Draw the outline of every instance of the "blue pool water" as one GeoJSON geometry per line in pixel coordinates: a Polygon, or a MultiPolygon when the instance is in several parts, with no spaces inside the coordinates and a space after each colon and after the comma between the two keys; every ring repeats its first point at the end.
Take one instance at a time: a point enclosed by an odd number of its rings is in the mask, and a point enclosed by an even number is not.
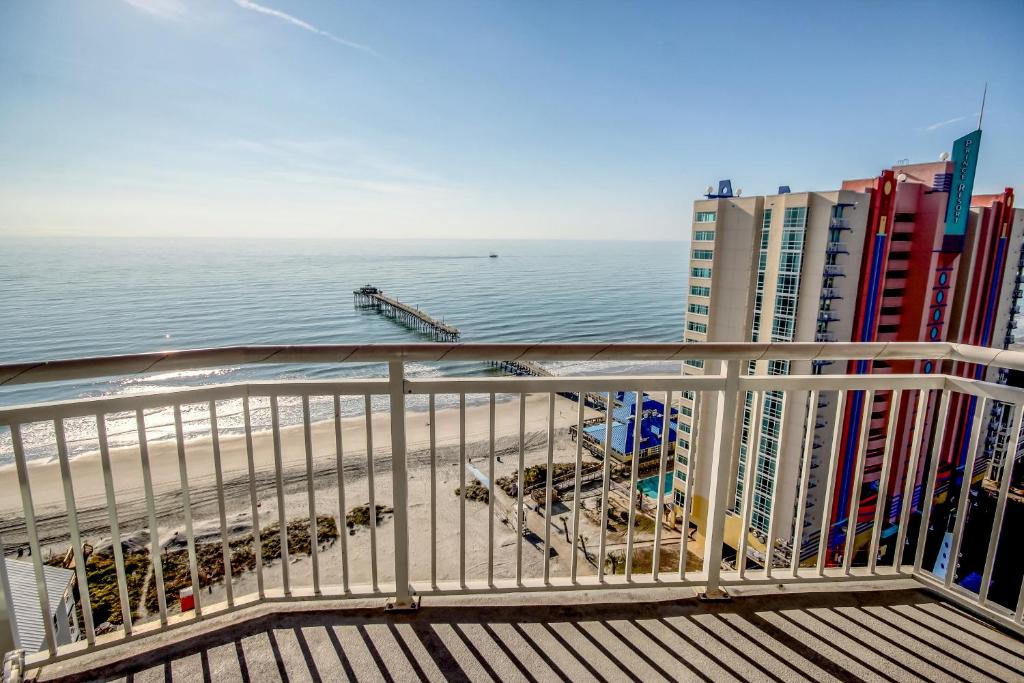
{"type": "MultiPolygon", "coordinates": [[[[645,496],[653,500],[657,498],[657,475],[643,479],[638,482],[637,487],[645,496]]],[[[672,487],[672,472],[666,472],[663,481],[663,492],[667,495],[671,495],[672,487]]]]}

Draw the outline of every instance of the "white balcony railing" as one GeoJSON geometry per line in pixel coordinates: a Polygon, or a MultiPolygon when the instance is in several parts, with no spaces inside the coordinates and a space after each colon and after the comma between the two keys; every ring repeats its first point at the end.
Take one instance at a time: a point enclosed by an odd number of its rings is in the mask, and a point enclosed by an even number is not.
{"type": "MultiPolygon", "coordinates": [[[[912,578],[1012,629],[1023,632],[1024,592],[1009,606],[989,599],[1013,469],[1004,467],[996,486],[995,520],[970,547],[984,550],[979,590],[959,586],[952,568],[939,577],[923,564],[925,543],[907,544],[927,534],[939,487],[939,456],[954,400],[975,400],[965,471],[974,472],[991,401],[1011,404],[1013,433],[1020,435],[1024,390],[942,373],[960,363],[1022,370],[1023,353],[945,344],[451,344],[243,347],[0,365],[0,386],[258,363],[387,363],[387,378],[235,383],[2,408],[0,430],[6,427],[19,495],[0,502],[7,556],[18,546],[31,552],[40,614],[54,614],[44,568],[47,551],[69,547],[82,600],[74,618],[84,638],[63,645],[50,619],[36,662],[63,658],[259,602],[303,599],[388,597],[393,608],[411,608],[419,596],[551,590],[698,586],[711,596],[730,586],[912,578]],[[586,465],[582,439],[567,441],[570,428],[605,423],[604,451],[610,448],[612,415],[559,397],[604,394],[608,401],[619,391],[647,393],[671,405],[685,392],[694,392],[693,415],[713,408],[713,440],[690,438],[689,457],[677,454],[687,496],[676,525],[666,524],[668,499],[661,484],[670,461],[667,439],[659,446],[657,498],[639,511],[630,498],[640,477],[639,439],[626,472],[605,458],[602,469],[586,465]],[[886,439],[879,488],[885,495],[892,463],[904,459],[905,484],[857,528],[870,532],[867,552],[857,556],[848,519],[858,517],[868,438],[861,436],[854,461],[855,483],[849,509],[833,516],[840,437],[810,453],[824,416],[842,416],[849,401],[888,395],[893,416],[903,401],[914,401],[914,434],[923,435],[935,424],[931,439],[914,438],[908,453],[894,453],[894,438],[886,439]],[[783,395],[787,411],[817,407],[798,435],[803,448],[779,451],[771,492],[796,506],[790,529],[775,514],[762,537],[739,533],[737,556],[763,559],[763,568],[722,561],[728,526],[751,529],[754,487],[748,473],[739,509],[734,509],[740,429],[746,393],[783,395]],[[681,361],[703,359],[707,374],[548,377],[408,377],[405,364],[459,361],[681,361]],[[747,376],[749,360],[933,360],[933,374],[747,376]],[[551,476],[534,506],[523,500],[528,450],[552,473],[556,449],[574,458],[576,476],[561,528],[554,516],[551,476]],[[584,479],[598,482],[592,498],[602,521],[625,490],[626,530],[609,534],[606,520],[583,550],[577,546],[588,520],[581,515],[584,479]],[[283,530],[296,520],[296,500],[308,521],[308,559],[301,582],[289,530],[271,550],[259,520],[268,516],[283,530]],[[90,585],[88,539],[134,537],[135,546],[111,543],[112,578],[101,588],[90,585]],[[358,467],[370,521],[366,534],[346,534],[345,521],[354,491],[345,476],[358,467]],[[24,434],[40,426],[57,465],[53,481],[27,452],[24,434]],[[236,515],[250,515],[253,566],[235,570],[236,515]],[[69,457],[68,424],[92,424],[97,455],[69,457]],[[686,561],[693,498],[707,501],[695,567],[686,561]],[[342,402],[360,404],[366,443],[346,443],[342,402]],[[921,502],[899,505],[894,555],[878,560],[888,510],[897,500],[921,502]],[[106,620],[119,623],[110,634],[98,634],[93,612],[100,589],[108,592],[106,605],[120,604],[106,620]],[[173,529],[187,567],[175,583],[167,573],[171,553],[161,539],[173,529]],[[495,473],[502,456],[515,460],[514,491],[500,501],[495,473]],[[457,514],[445,514],[445,466],[458,469],[457,514]],[[391,502],[393,538],[382,537],[372,520],[379,502],[391,502]],[[186,432],[186,407],[203,407],[205,433],[186,432]],[[329,551],[318,527],[321,515],[330,516],[340,551],[329,551]],[[546,418],[527,429],[528,396],[540,395],[546,418]],[[486,504],[473,503],[466,495],[467,469],[487,492],[486,504]],[[840,531],[846,546],[830,556],[827,535],[813,529],[840,531]],[[192,588],[195,609],[182,610],[172,590],[192,588]],[[653,538],[640,541],[637,518],[648,513],[653,521],[653,538]],[[778,476],[788,466],[796,473],[791,493],[783,495],[778,476]],[[634,560],[641,545],[651,550],[650,569],[637,570],[634,560]],[[103,486],[95,499],[78,489],[91,475],[103,486]],[[466,416],[473,396],[480,396],[479,429],[466,416]],[[667,571],[661,555],[675,544],[679,564],[667,571]],[[158,416],[166,414],[168,439],[157,448],[158,416]],[[466,448],[476,437],[484,444],[475,467],[466,448]],[[525,542],[533,543],[544,559],[524,561],[525,542]],[[229,438],[243,465],[226,467],[229,438]],[[450,423],[441,416],[440,396],[453,405],[450,423]],[[294,405],[297,424],[290,428],[281,412],[294,405]],[[171,480],[156,450],[173,459],[171,480]],[[113,446],[108,423],[123,425],[113,446]],[[809,554],[805,528],[819,537],[809,554]],[[520,527],[529,513],[538,535],[520,527]],[[922,468],[923,490],[917,490],[914,473],[922,468]],[[321,425],[316,407],[324,405],[328,419],[321,425]],[[607,559],[622,556],[624,574],[607,559]],[[459,425],[451,443],[441,434],[459,425]],[[500,543],[511,528],[516,542],[500,543]],[[219,561],[222,578],[208,573],[219,561]],[[143,571],[131,564],[149,556],[143,571]]],[[[964,541],[971,476],[956,493],[949,554],[954,564],[964,541]]],[[[12,595],[6,590],[0,606],[19,643],[12,595]]],[[[754,400],[753,442],[757,442],[761,401],[754,400]]]]}

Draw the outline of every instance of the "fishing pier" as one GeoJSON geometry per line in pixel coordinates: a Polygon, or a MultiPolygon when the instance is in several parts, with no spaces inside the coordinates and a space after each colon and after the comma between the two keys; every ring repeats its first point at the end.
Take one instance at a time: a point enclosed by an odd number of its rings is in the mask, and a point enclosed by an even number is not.
{"type": "MultiPolygon", "coordinates": [[[[410,306],[384,294],[380,288],[368,284],[353,291],[355,308],[375,310],[422,333],[431,335],[436,341],[453,342],[459,340],[461,333],[459,329],[433,317],[416,307],[410,306]]],[[[549,377],[557,376],[539,364],[526,360],[490,361],[491,365],[510,375],[520,376],[549,377]]],[[[584,398],[585,405],[600,410],[605,410],[607,403],[605,396],[599,393],[585,393],[584,398]]],[[[560,395],[575,401],[581,400],[578,393],[565,392],[560,395]]]]}
{"type": "MultiPolygon", "coordinates": [[[[490,364],[510,375],[541,377],[553,377],[557,375],[537,363],[525,360],[502,360],[500,361],[491,361],[490,364]]],[[[589,392],[584,395],[585,406],[604,411],[608,402],[602,393],[589,392]]],[[[559,392],[562,396],[578,402],[580,398],[578,393],[570,392],[559,392]]]]}
{"type": "Polygon", "coordinates": [[[433,317],[418,308],[404,304],[396,299],[387,296],[378,288],[371,285],[366,285],[353,291],[354,305],[358,308],[373,309],[383,314],[423,333],[431,335],[436,341],[453,342],[458,340],[461,334],[459,329],[433,317]]]}

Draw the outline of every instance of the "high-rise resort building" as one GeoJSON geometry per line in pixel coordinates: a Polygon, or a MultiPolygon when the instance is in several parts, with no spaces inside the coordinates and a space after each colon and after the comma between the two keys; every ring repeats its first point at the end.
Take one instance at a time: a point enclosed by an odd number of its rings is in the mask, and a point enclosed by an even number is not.
{"type": "MultiPolygon", "coordinates": [[[[734,196],[729,181],[694,203],[689,288],[684,335],[686,342],[887,341],[948,341],[1003,348],[1012,343],[1022,285],[1024,212],[1013,209],[1013,191],[970,199],[980,133],[957,140],[953,157],[930,163],[897,165],[874,178],[845,181],[837,191],[791,193],[787,186],[768,196],[734,196]]],[[[907,471],[911,446],[918,437],[927,447],[936,424],[936,401],[919,402],[917,393],[849,391],[838,414],[838,392],[821,392],[811,407],[809,394],[749,391],[738,409],[739,446],[733,462],[736,484],[724,542],[740,548],[743,503],[750,501],[748,561],[763,562],[768,537],[788,551],[798,537],[803,560],[818,556],[823,518],[829,519],[828,562],[838,562],[848,546],[843,535],[850,513],[857,515],[858,531],[899,521],[906,478],[914,480],[914,510],[920,501],[925,457],[913,473],[907,471]],[[799,476],[806,438],[812,438],[806,496],[797,534],[799,476]],[[820,505],[831,488],[832,505],[827,515],[820,505]],[[861,456],[861,430],[867,428],[866,447],[861,456]],[[835,444],[837,455],[831,463],[826,459],[835,444]],[[886,458],[886,440],[892,440],[891,456],[886,458]]],[[[975,402],[952,400],[940,460],[937,511],[958,486],[966,463],[977,476],[998,476],[1008,450],[1019,456],[1019,446],[1007,444],[1011,411],[996,401],[984,416],[975,402]],[[986,442],[970,444],[968,436],[974,419],[988,420],[986,442]]],[[[712,452],[716,403],[689,392],[681,400],[673,495],[678,517],[690,491],[706,490],[710,461],[698,454],[712,452]],[[694,454],[692,482],[687,481],[687,463],[694,454]]],[[[932,373],[938,370],[931,361],[875,362],[785,361],[762,359],[746,368],[752,374],[932,373]]],[[[703,531],[708,501],[696,495],[690,502],[691,520],[703,531]]],[[[1008,375],[985,376],[983,367],[956,367],[957,375],[1007,382],[1008,375]]],[[[693,360],[684,367],[685,374],[704,374],[702,362],[693,360]]],[[[879,552],[891,552],[895,536],[883,535],[879,552]]],[[[850,547],[856,553],[865,550],[867,538],[856,537],[850,547]]]]}
{"type": "MultiPolygon", "coordinates": [[[[792,193],[781,187],[777,195],[735,198],[726,183],[718,192],[694,203],[691,268],[684,340],[688,342],[715,341],[801,341],[849,339],[856,300],[847,275],[858,271],[868,217],[869,200],[863,193],[846,191],[792,193]]],[[[738,460],[733,465],[738,478],[731,506],[740,511],[748,482],[752,493],[752,548],[763,553],[763,540],[773,528],[775,537],[790,538],[799,466],[798,458],[778,459],[779,452],[801,452],[805,431],[808,397],[769,391],[757,396],[750,392],[744,400],[738,460]],[[773,490],[780,492],[775,506],[771,505],[773,490]]],[[[697,405],[700,397],[689,393],[682,398],[674,493],[675,505],[682,505],[687,492],[686,467],[690,453],[711,453],[715,408],[713,400],[697,405]]],[[[789,362],[766,359],[750,365],[748,372],[760,374],[841,373],[846,369],[808,361],[789,362]]],[[[823,395],[815,408],[816,422],[815,438],[827,444],[833,426],[825,409],[831,399],[823,395]]],[[[697,526],[702,528],[708,502],[698,497],[692,500],[691,514],[697,526]]],[[[697,459],[693,467],[696,490],[706,490],[707,463],[697,459]]],[[[727,523],[726,542],[735,548],[741,531],[738,517],[727,523]]],[[[821,467],[812,468],[808,501],[816,501],[821,467]]],[[[689,374],[704,374],[701,361],[690,361],[683,370],[689,374]]],[[[808,508],[807,520],[814,519],[813,508],[808,508]]]]}

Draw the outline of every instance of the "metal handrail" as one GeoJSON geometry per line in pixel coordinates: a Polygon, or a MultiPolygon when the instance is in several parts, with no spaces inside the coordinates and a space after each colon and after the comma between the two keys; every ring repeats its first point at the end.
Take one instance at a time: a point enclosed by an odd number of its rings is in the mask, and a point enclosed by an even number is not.
{"type": "Polygon", "coordinates": [[[784,343],[710,342],[702,343],[427,343],[409,344],[251,345],[164,351],[133,354],[0,364],[0,386],[137,374],[161,371],[269,363],[292,364],[384,363],[394,361],[433,362],[523,360],[548,361],[564,360],[581,361],[680,361],[689,359],[798,360],[829,359],[858,360],[947,360],[1024,369],[1024,352],[948,343],[906,342],[793,342],[784,343]]]}

